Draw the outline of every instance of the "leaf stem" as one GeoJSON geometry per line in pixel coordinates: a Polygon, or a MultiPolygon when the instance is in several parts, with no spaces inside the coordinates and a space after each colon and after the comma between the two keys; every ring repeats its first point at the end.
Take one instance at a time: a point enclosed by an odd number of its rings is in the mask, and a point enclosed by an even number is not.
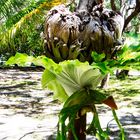
{"type": "Polygon", "coordinates": [[[120,130],[121,134],[120,138],[121,136],[121,140],[125,140],[125,136],[124,129],[121,124],[114,109],[112,109],[112,112],[115,120],[120,130]]]}

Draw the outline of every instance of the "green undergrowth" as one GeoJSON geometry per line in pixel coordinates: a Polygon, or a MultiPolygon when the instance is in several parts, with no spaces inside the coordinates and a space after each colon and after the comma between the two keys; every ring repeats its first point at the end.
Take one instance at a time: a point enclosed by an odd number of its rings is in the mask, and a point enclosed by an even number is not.
{"type": "MultiPolygon", "coordinates": [[[[130,101],[128,102],[138,101],[140,98],[140,76],[138,75],[136,76],[129,76],[125,79],[121,80],[122,79],[118,79],[114,76],[111,77],[109,81],[109,85],[107,89],[98,89],[100,90],[106,94],[108,95],[112,95],[118,103],[122,101],[130,101]]],[[[131,105],[130,103],[130,105],[129,108],[131,105]]]]}

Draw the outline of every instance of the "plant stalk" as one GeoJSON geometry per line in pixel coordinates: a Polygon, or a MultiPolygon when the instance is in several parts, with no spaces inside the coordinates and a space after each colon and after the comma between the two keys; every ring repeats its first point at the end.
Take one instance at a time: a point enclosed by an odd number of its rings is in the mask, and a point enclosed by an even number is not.
{"type": "MultiPolygon", "coordinates": [[[[79,110],[78,114],[78,118],[76,118],[74,124],[76,136],[77,136],[78,140],[86,140],[86,133],[85,135],[86,129],[86,114],[82,116],[81,115],[81,110],[79,110]]],[[[68,134],[68,140],[75,140],[74,136],[72,131],[70,130],[68,134]]]]}

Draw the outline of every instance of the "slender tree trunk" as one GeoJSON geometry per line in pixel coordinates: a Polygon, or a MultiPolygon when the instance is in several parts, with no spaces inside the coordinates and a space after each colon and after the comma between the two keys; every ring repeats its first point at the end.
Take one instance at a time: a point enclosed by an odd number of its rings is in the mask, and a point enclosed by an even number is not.
{"type": "MultiPolygon", "coordinates": [[[[82,116],[81,117],[81,112],[80,110],[78,114],[80,115],[78,117],[80,118],[76,119],[75,120],[75,125],[74,123],[76,134],[76,135],[78,138],[78,140],[86,140],[86,133],[85,135],[86,129],[86,114],[82,116]]],[[[71,130],[70,132],[69,130],[68,139],[69,140],[75,140],[73,135],[71,130]]]]}
{"type": "Polygon", "coordinates": [[[129,74],[129,70],[122,70],[118,73],[117,78],[120,79],[125,79],[129,74]]]}
{"type": "Polygon", "coordinates": [[[110,74],[107,74],[103,80],[102,80],[101,84],[101,88],[105,88],[104,89],[108,87],[109,77],[110,79],[110,74]]]}

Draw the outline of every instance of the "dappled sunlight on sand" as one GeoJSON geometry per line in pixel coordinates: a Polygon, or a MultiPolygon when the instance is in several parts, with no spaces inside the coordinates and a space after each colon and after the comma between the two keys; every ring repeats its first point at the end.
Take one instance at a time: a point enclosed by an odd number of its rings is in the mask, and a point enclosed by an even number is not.
{"type": "MultiPolygon", "coordinates": [[[[42,71],[31,71],[7,70],[0,70],[0,140],[56,140],[56,135],[58,118],[58,114],[62,107],[61,103],[52,98],[53,93],[47,90],[43,90],[40,83],[42,71]]],[[[110,80],[111,84],[110,83],[110,88],[106,90],[106,94],[113,94],[119,109],[117,113],[127,135],[127,140],[132,140],[130,139],[136,140],[140,139],[140,105],[139,99],[140,99],[139,89],[139,85],[137,85],[140,80],[136,77],[129,77],[127,81],[122,81],[114,79],[114,78],[110,80]],[[125,84],[129,81],[130,87],[126,88],[125,84]],[[133,82],[136,85],[132,85],[133,82]],[[131,95],[127,94],[130,92],[131,95]]],[[[119,130],[114,120],[112,115],[111,110],[108,106],[104,105],[97,105],[97,109],[99,112],[99,116],[101,123],[102,128],[106,128],[108,124],[110,128],[111,140],[118,140],[119,130]]],[[[92,113],[88,113],[87,124],[91,123],[92,117],[92,113]]],[[[88,134],[87,140],[94,140],[96,139],[88,134]]]]}

